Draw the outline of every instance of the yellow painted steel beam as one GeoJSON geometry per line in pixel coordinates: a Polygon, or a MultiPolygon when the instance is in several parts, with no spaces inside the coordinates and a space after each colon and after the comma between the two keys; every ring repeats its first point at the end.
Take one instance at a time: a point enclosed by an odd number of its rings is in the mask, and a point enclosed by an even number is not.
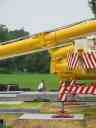
{"type": "Polygon", "coordinates": [[[50,49],[50,48],[59,46],[63,44],[68,43],[67,41],[83,36],[96,32],[96,20],[89,20],[89,21],[78,23],[80,24],[71,25],[71,26],[58,29],[55,30],[50,32],[40,33],[35,36],[22,40],[14,42],[9,43],[11,44],[0,45],[0,58],[1,60],[7,58],[17,56],[28,54],[30,54],[30,53],[39,51],[43,49],[50,49]]]}
{"type": "Polygon", "coordinates": [[[70,42],[70,45],[65,47],[57,48],[55,48],[51,50],[49,50],[49,53],[52,58],[56,58],[55,59],[63,56],[64,57],[65,56],[66,58],[66,56],[69,51],[74,49],[74,44],[73,46],[70,42]]]}

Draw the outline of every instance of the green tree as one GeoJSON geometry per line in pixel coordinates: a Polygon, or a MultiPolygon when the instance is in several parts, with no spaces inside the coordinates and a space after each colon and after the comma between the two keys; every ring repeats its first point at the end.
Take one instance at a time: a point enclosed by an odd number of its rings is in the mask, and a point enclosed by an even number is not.
{"type": "MultiPolygon", "coordinates": [[[[49,57],[47,51],[44,52],[36,53],[28,55],[17,57],[1,61],[0,60],[0,64],[1,72],[3,68],[5,70],[2,72],[32,72],[47,73],[49,68],[49,57]]],[[[0,42],[2,42],[15,39],[22,37],[24,37],[29,36],[29,32],[27,32],[23,29],[16,30],[10,31],[8,29],[5,25],[0,25],[0,42]]]]}
{"type": "Polygon", "coordinates": [[[5,25],[0,25],[0,42],[5,42],[3,41],[9,40],[8,29],[5,25]]]}
{"type": "Polygon", "coordinates": [[[96,17],[96,0],[89,0],[89,5],[95,17],[96,17]]]}
{"type": "Polygon", "coordinates": [[[11,39],[15,39],[21,37],[28,36],[29,34],[29,32],[27,32],[23,29],[25,28],[22,28],[18,30],[9,31],[9,34],[11,39]]]}

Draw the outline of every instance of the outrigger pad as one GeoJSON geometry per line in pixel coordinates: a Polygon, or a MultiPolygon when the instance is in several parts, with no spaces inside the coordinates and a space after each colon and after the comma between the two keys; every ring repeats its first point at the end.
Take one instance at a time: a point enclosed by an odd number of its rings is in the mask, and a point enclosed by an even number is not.
{"type": "Polygon", "coordinates": [[[60,114],[62,115],[58,114],[41,114],[39,113],[40,114],[36,113],[31,114],[28,113],[24,114],[18,118],[21,119],[26,119],[35,120],[33,119],[38,120],[83,120],[84,119],[84,115],[82,114],[60,114]]]}
{"type": "Polygon", "coordinates": [[[84,119],[84,115],[82,114],[55,114],[57,115],[53,115],[52,118],[54,119],[58,119],[59,120],[60,119],[65,120],[63,119],[68,120],[83,120],[84,119]]]}
{"type": "Polygon", "coordinates": [[[53,115],[52,118],[73,118],[75,116],[68,114],[56,114],[58,115],[53,115]]]}

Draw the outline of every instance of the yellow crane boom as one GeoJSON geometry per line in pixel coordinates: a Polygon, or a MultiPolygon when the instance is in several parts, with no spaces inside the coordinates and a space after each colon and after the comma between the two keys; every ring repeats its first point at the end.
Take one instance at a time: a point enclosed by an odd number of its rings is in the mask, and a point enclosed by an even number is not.
{"type": "Polygon", "coordinates": [[[89,34],[94,33],[96,32],[96,20],[88,20],[90,21],[80,22],[80,23],[65,27],[57,29],[53,31],[47,32],[43,32],[33,36],[29,38],[18,41],[12,42],[8,44],[0,45],[0,60],[5,59],[11,57],[23,55],[32,53],[33,52],[40,51],[42,49],[48,49],[69,43],[70,42],[66,42],[71,40],[73,39],[85,36],[89,34]]]}

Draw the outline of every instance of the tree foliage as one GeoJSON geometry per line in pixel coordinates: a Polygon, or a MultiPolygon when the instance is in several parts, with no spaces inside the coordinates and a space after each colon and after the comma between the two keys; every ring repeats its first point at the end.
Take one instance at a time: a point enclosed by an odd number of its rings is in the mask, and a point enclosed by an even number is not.
{"type": "MultiPolygon", "coordinates": [[[[29,55],[17,57],[1,61],[0,62],[0,71],[5,72],[11,73],[12,72],[33,72],[46,73],[48,72],[49,64],[49,57],[47,51],[44,52],[31,54],[29,55]]],[[[0,42],[4,42],[6,41],[15,39],[26,36],[29,36],[29,32],[27,32],[23,29],[16,30],[10,31],[8,29],[5,25],[0,25],[0,42]]]]}
{"type": "Polygon", "coordinates": [[[89,6],[90,6],[93,13],[96,18],[96,0],[89,0],[89,6]]]}

